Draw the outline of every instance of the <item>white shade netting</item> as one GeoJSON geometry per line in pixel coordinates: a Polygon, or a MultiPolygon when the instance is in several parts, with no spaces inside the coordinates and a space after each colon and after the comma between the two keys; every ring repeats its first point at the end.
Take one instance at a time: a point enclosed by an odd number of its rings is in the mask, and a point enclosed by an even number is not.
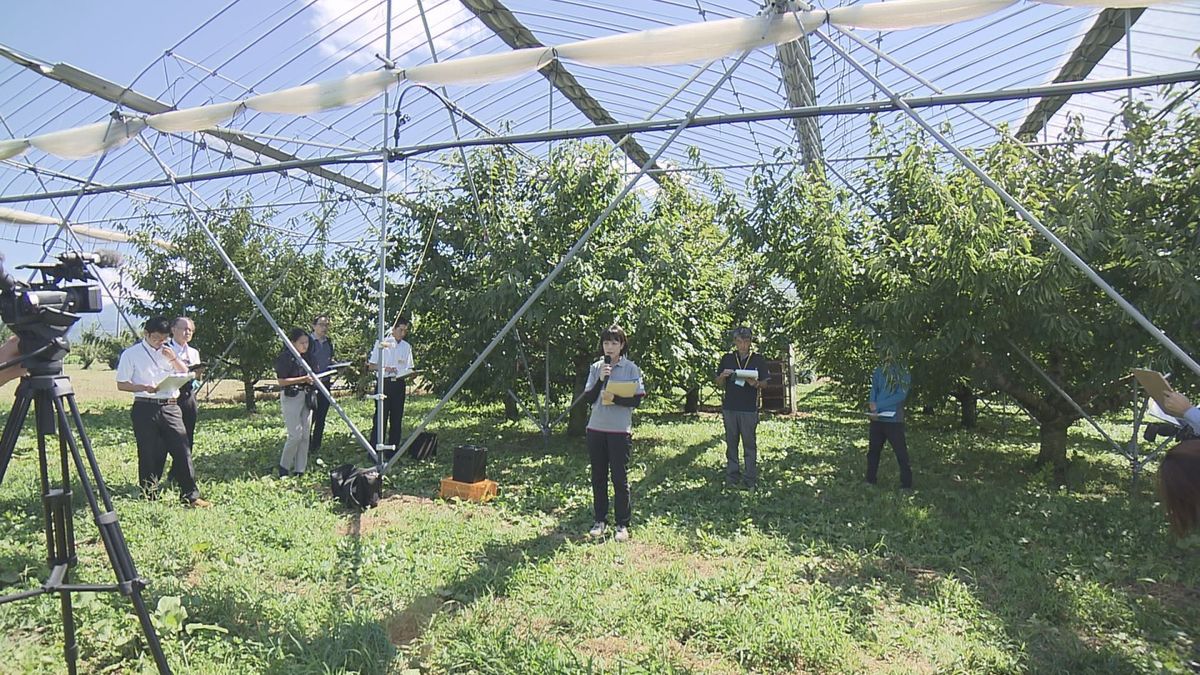
{"type": "Polygon", "coordinates": [[[107,121],[81,127],[35,136],[28,139],[32,146],[47,153],[69,159],[81,159],[95,155],[122,145],[142,131],[147,125],[145,120],[136,118],[120,119],[113,118],[107,121]]]}
{"type": "Polygon", "coordinates": [[[842,27],[875,30],[898,30],[947,24],[975,19],[1001,10],[1013,4],[1017,0],[904,0],[899,2],[860,4],[835,8],[829,11],[830,24],[842,27]]]}
{"type": "MultiPolygon", "coordinates": [[[[19,155],[32,146],[61,158],[81,159],[118,146],[148,126],[163,132],[193,132],[213,128],[247,108],[260,112],[304,115],[360,103],[377,96],[402,79],[433,85],[461,85],[494,82],[533,72],[556,57],[597,67],[669,66],[716,59],[746,51],[796,40],[826,22],[839,27],[884,31],[936,26],[980,18],[1012,6],[1017,0],[895,0],[846,6],[828,10],[814,10],[696,23],[585,40],[552,47],[540,47],[450,60],[401,70],[388,69],[290,88],[245,99],[173,111],[138,119],[119,119],[23,139],[0,140],[0,160],[19,155]]],[[[1033,0],[1042,3],[1077,7],[1124,8],[1163,4],[1171,0],[1033,0]]]]}
{"type": "Polygon", "coordinates": [[[230,102],[185,109],[151,116],[146,120],[149,126],[159,131],[166,132],[186,132],[199,131],[215,127],[224,122],[231,119],[244,108],[243,102],[239,101],[230,102]]]}
{"type": "Polygon", "coordinates": [[[58,225],[61,221],[56,218],[31,212],[13,209],[5,207],[0,207],[0,222],[22,225],[58,225]]]}
{"type": "Polygon", "coordinates": [[[555,51],[559,57],[595,66],[669,66],[716,58],[748,50],[795,40],[818,27],[825,19],[825,11],[814,11],[715,21],[605,37],[561,45],[555,51]]]}
{"type": "Polygon", "coordinates": [[[1032,0],[1037,3],[1071,7],[1093,7],[1109,9],[1122,9],[1148,7],[1172,3],[1178,0],[1032,0]]]}
{"type": "Polygon", "coordinates": [[[20,138],[22,139],[0,140],[0,161],[23,154],[30,146],[28,139],[20,138]]]}
{"type": "MultiPolygon", "coordinates": [[[[61,219],[36,213],[8,208],[0,206],[0,223],[21,226],[57,226],[61,224],[61,219]]],[[[127,243],[133,240],[127,233],[81,225],[70,225],[69,229],[77,235],[81,237],[97,240],[118,243],[127,243]]],[[[168,250],[174,248],[170,243],[160,239],[150,240],[155,246],[168,250]]]]}
{"type": "Polygon", "coordinates": [[[415,82],[434,85],[452,85],[477,84],[500,81],[534,71],[553,59],[553,49],[548,47],[535,47],[508,52],[462,58],[407,68],[404,72],[405,79],[415,82]]]}
{"type": "Polygon", "coordinates": [[[282,90],[250,98],[245,101],[246,107],[260,112],[298,114],[307,114],[359,103],[373,98],[398,82],[401,72],[394,70],[384,70],[282,90]]]}

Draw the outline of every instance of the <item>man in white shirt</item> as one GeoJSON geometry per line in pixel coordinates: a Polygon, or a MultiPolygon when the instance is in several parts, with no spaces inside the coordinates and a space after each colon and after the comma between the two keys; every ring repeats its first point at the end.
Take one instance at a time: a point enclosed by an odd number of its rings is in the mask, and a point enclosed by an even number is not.
{"type": "MultiPolygon", "coordinates": [[[[171,326],[171,339],[167,342],[171,349],[183,364],[188,367],[191,373],[199,375],[189,368],[201,362],[198,350],[190,346],[190,340],[194,337],[195,327],[194,323],[190,318],[182,316],[176,318],[171,326]]],[[[184,424],[187,431],[189,446],[194,449],[195,445],[194,439],[197,420],[198,408],[195,392],[198,387],[198,382],[194,380],[181,386],[178,398],[184,424]]]]}
{"type": "Polygon", "coordinates": [[[377,445],[385,433],[389,444],[397,448],[401,441],[402,422],[406,393],[406,378],[413,373],[413,360],[411,346],[404,339],[408,333],[410,323],[408,319],[401,318],[392,326],[391,335],[374,348],[368,360],[368,367],[373,373],[382,368],[384,376],[383,430],[377,429],[374,424],[378,422],[378,412],[375,416],[371,434],[372,444],[377,445]]]}
{"type": "Polygon", "coordinates": [[[131,416],[138,450],[139,484],[149,492],[160,482],[168,454],[172,459],[172,477],[177,481],[184,500],[194,507],[207,508],[212,504],[201,497],[195,481],[189,441],[178,402],[179,390],[177,386],[159,386],[167,376],[187,374],[187,368],[172,349],[164,344],[170,332],[170,323],[165,317],[156,316],[147,320],[144,326],[144,339],[121,353],[116,373],[117,389],[135,394],[131,416]]]}

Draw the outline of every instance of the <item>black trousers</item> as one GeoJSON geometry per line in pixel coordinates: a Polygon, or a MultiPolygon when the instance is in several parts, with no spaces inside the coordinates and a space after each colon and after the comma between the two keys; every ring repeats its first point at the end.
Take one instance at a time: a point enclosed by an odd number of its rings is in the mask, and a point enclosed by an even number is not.
{"type": "MultiPolygon", "coordinates": [[[[386,397],[383,402],[383,431],[386,435],[387,443],[393,446],[399,446],[402,438],[402,423],[406,394],[406,379],[384,379],[384,393],[386,397]]],[[[375,415],[371,435],[372,445],[378,444],[380,438],[379,431],[375,426],[378,421],[378,414],[375,415]]]]}
{"type": "MultiPolygon", "coordinates": [[[[327,415],[330,405],[329,400],[318,392],[317,405],[313,412],[309,449],[309,454],[311,455],[317,452],[321,445],[327,415]]],[[[327,388],[330,386],[331,382],[324,382],[327,388]]]]}
{"type": "Polygon", "coordinates": [[[194,438],[198,412],[198,405],[194,394],[190,389],[188,394],[181,393],[178,402],[181,412],[182,418],[187,434],[189,448],[195,448],[194,438]]]}
{"type": "Polygon", "coordinates": [[[172,459],[171,478],[176,481],[185,500],[192,501],[200,497],[196,482],[186,428],[183,422],[181,410],[178,404],[162,405],[156,402],[135,400],[131,410],[131,418],[138,449],[139,483],[144,490],[153,490],[161,480],[167,457],[172,459]]]}
{"type": "Polygon", "coordinates": [[[631,518],[631,503],[627,470],[631,452],[632,440],[630,434],[588,430],[585,435],[591,464],[591,480],[593,492],[594,522],[606,522],[609,509],[608,482],[610,474],[615,498],[616,522],[618,526],[629,526],[631,518]]]}
{"type": "Polygon", "coordinates": [[[866,481],[872,484],[876,483],[881,453],[885,441],[890,443],[898,461],[901,486],[907,488],[912,487],[912,476],[906,442],[904,422],[888,423],[877,421],[871,421],[869,431],[869,446],[867,460],[867,468],[866,481]]]}

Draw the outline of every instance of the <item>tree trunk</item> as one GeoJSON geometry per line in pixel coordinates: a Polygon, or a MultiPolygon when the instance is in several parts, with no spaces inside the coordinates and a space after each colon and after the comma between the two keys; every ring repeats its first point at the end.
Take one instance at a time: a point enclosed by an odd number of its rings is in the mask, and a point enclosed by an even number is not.
{"type": "Polygon", "coordinates": [[[245,401],[245,407],[248,412],[256,412],[256,392],[254,387],[256,380],[243,380],[245,401]]]}
{"type": "Polygon", "coordinates": [[[1054,480],[1059,485],[1065,484],[1068,461],[1066,456],[1067,432],[1072,422],[1061,418],[1047,421],[1041,421],[1039,429],[1040,447],[1036,462],[1037,467],[1043,466],[1048,463],[1053,466],[1054,480]]]}
{"type": "Polygon", "coordinates": [[[700,398],[700,389],[698,385],[694,387],[690,388],[686,391],[684,410],[685,413],[697,413],[698,411],[700,398]]]}
{"type": "Polygon", "coordinates": [[[961,416],[960,427],[966,429],[971,429],[975,428],[977,424],[978,406],[978,398],[970,388],[966,387],[961,387],[953,395],[958,402],[961,410],[961,416]]]}
{"type": "Polygon", "coordinates": [[[504,399],[505,415],[506,420],[514,422],[520,420],[520,412],[516,402],[511,395],[506,393],[503,398],[504,399]]]}
{"type": "MultiPolygon", "coordinates": [[[[589,405],[581,400],[570,411],[568,418],[567,435],[571,437],[581,437],[585,435],[587,422],[589,414],[589,405]]],[[[576,373],[575,384],[573,391],[573,401],[583,393],[587,377],[587,371],[586,366],[583,371],[576,373]]]]}

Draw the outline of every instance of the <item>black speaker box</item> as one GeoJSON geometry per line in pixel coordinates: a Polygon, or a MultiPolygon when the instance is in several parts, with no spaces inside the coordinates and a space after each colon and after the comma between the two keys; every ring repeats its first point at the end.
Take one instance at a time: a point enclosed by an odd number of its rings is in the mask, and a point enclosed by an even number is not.
{"type": "Polygon", "coordinates": [[[486,472],[487,449],[483,446],[467,445],[461,445],[456,447],[453,454],[452,480],[463,483],[475,483],[487,479],[486,472]]]}

